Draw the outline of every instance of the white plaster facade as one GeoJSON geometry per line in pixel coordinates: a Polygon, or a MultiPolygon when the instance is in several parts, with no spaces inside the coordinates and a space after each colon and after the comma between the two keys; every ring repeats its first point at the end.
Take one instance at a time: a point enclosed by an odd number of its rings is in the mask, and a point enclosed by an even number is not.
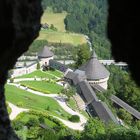
{"type": "Polygon", "coordinates": [[[108,86],[108,81],[109,77],[106,78],[97,80],[93,80],[95,81],[92,80],[92,81],[88,80],[89,84],[94,85],[96,84],[99,85],[106,90],[107,90],[108,86]]]}
{"type": "Polygon", "coordinates": [[[49,63],[49,60],[53,59],[53,55],[52,57],[44,58],[40,58],[40,65],[42,66],[43,65],[47,65],[48,67],[49,63]]]}
{"type": "MultiPolygon", "coordinates": [[[[22,76],[22,75],[31,73],[36,70],[37,70],[37,63],[34,64],[30,66],[20,68],[14,69],[13,68],[13,72],[12,77],[15,77],[22,76]]],[[[39,62],[40,64],[40,66],[45,65],[49,65],[49,60],[53,59],[53,55],[52,57],[46,58],[41,58],[39,62]]]]}
{"type": "Polygon", "coordinates": [[[37,69],[37,63],[34,64],[28,67],[24,67],[15,69],[13,69],[13,72],[12,77],[14,77],[21,76],[25,74],[31,73],[37,69]]]}

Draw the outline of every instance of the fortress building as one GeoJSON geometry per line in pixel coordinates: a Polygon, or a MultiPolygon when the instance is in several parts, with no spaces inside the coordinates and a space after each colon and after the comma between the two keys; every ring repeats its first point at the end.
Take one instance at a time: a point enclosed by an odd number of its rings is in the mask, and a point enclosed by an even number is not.
{"type": "Polygon", "coordinates": [[[75,86],[78,82],[75,83],[75,80],[78,76],[78,79],[87,80],[89,83],[93,88],[98,90],[99,91],[103,91],[107,89],[108,85],[108,81],[110,74],[109,72],[102,63],[100,63],[95,52],[96,51],[94,51],[90,59],[84,64],[76,70],[71,72],[72,71],[68,71],[65,75],[65,79],[68,81],[72,81],[69,83],[73,83],[75,86]]]}
{"type": "Polygon", "coordinates": [[[79,68],[79,70],[84,71],[87,78],[87,82],[88,81],[90,85],[94,87],[94,86],[98,85],[104,89],[106,90],[108,85],[107,83],[110,75],[109,71],[107,70],[103,64],[101,64],[97,58],[97,56],[94,50],[93,54],[89,60],[83,65],[79,68]]]}
{"type": "Polygon", "coordinates": [[[99,100],[97,96],[96,95],[96,91],[105,91],[107,88],[107,84],[110,74],[103,64],[101,64],[97,58],[95,51],[94,51],[90,59],[83,65],[78,69],[74,71],[67,71],[64,76],[66,82],[67,82],[71,85],[75,86],[76,87],[79,98],[81,98],[83,102],[77,99],[79,104],[78,103],[79,108],[81,108],[87,111],[89,115],[93,117],[97,117],[98,116],[101,120],[107,124],[110,122],[115,122],[113,123],[119,124],[118,120],[117,119],[109,108],[106,103],[99,100]]]}

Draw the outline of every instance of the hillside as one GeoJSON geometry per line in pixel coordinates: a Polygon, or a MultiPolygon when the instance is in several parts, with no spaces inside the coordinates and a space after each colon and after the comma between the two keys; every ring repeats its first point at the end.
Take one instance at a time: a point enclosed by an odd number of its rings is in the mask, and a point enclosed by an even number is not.
{"type": "Polygon", "coordinates": [[[76,46],[86,44],[87,42],[87,37],[84,35],[80,33],[76,33],[67,31],[65,29],[64,19],[66,18],[67,14],[66,12],[58,13],[54,13],[50,7],[49,10],[44,10],[43,17],[42,15],[41,23],[43,24],[47,23],[49,26],[49,28],[45,29],[41,29],[40,32],[39,36],[31,45],[26,55],[35,55],[37,51],[38,52],[46,45],[50,46],[54,46],[56,48],[52,51],[58,56],[59,54],[62,55],[61,52],[62,50],[66,50],[67,49],[71,51],[67,51],[68,53],[64,56],[68,56],[68,54],[71,54],[72,56],[73,51],[76,46]],[[54,29],[51,29],[51,25],[55,26],[54,27],[54,29]],[[61,44],[61,48],[60,46],[61,44]]]}
{"type": "Polygon", "coordinates": [[[59,13],[55,13],[51,11],[51,12],[47,10],[45,10],[42,17],[41,22],[43,24],[47,23],[48,24],[50,29],[42,29],[40,32],[40,34],[38,38],[37,39],[37,40],[41,40],[46,41],[50,44],[56,44],[60,43],[65,44],[69,44],[75,46],[83,44],[86,44],[87,42],[87,41],[84,35],[80,34],[81,33],[76,33],[66,32],[65,28],[64,19],[66,18],[67,14],[66,12],[59,13]],[[53,25],[54,29],[51,28],[51,25],[53,25]]]}
{"type": "Polygon", "coordinates": [[[65,26],[67,31],[85,34],[89,36],[91,43],[92,41],[92,46],[96,48],[96,51],[99,57],[101,57],[105,59],[109,59],[110,57],[110,45],[107,39],[106,38],[106,28],[107,8],[107,0],[53,0],[55,1],[49,0],[43,0],[43,5],[44,9],[48,9],[50,7],[52,8],[53,12],[58,13],[65,11],[68,13],[64,21],[65,21],[65,26]]]}
{"type": "MultiPolygon", "coordinates": [[[[63,93],[64,87],[60,80],[62,77],[63,79],[63,73],[57,70],[47,70],[49,71],[36,70],[34,72],[17,77],[13,78],[13,80],[8,81],[5,87],[6,91],[6,97],[8,110],[13,127],[17,134],[20,138],[22,140],[24,140],[24,138],[30,139],[34,139],[36,140],[40,138],[43,140],[45,140],[43,137],[47,136],[44,133],[50,130],[55,133],[59,134],[59,131],[63,131],[66,135],[65,131],[74,132],[74,130],[83,130],[83,128],[82,124],[86,122],[87,120],[85,116],[89,116],[88,115],[85,111],[79,111],[76,102],[73,98],[67,99],[68,97],[63,93]],[[79,120],[76,120],[70,119],[75,115],[78,119],[79,120]]],[[[51,136],[50,140],[56,140],[51,136]]],[[[64,136],[61,133],[61,132],[60,133],[60,136],[64,136]]],[[[47,137],[48,139],[48,134],[47,137]]]]}

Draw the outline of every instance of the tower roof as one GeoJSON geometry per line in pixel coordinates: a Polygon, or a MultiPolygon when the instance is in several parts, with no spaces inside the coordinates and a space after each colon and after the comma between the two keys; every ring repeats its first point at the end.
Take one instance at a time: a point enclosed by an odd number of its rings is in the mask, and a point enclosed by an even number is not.
{"type": "Polygon", "coordinates": [[[97,55],[94,50],[93,53],[91,57],[92,58],[97,59],[97,55]]]}
{"type": "Polygon", "coordinates": [[[45,58],[52,57],[54,55],[52,51],[50,51],[49,47],[45,46],[44,47],[38,54],[38,57],[41,58],[45,58]]]}
{"type": "Polygon", "coordinates": [[[85,75],[86,74],[88,80],[97,80],[106,78],[110,75],[109,71],[105,68],[103,64],[101,64],[97,58],[97,56],[95,52],[94,50],[93,53],[90,59],[83,65],[78,69],[85,71],[85,75]]]}

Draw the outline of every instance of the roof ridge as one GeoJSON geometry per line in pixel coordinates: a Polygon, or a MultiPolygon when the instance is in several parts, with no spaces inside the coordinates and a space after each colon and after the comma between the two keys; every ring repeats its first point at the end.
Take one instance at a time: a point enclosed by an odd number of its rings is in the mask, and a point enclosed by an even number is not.
{"type": "Polygon", "coordinates": [[[93,53],[90,59],[83,65],[78,69],[81,70],[85,71],[85,73],[87,77],[87,79],[91,80],[95,80],[102,79],[109,77],[110,73],[109,72],[105,67],[104,65],[100,63],[100,62],[97,58],[97,56],[95,52],[94,50],[93,53]]]}
{"type": "Polygon", "coordinates": [[[96,53],[94,49],[92,55],[90,59],[95,59],[96,58],[97,59],[98,58],[96,53]]]}

